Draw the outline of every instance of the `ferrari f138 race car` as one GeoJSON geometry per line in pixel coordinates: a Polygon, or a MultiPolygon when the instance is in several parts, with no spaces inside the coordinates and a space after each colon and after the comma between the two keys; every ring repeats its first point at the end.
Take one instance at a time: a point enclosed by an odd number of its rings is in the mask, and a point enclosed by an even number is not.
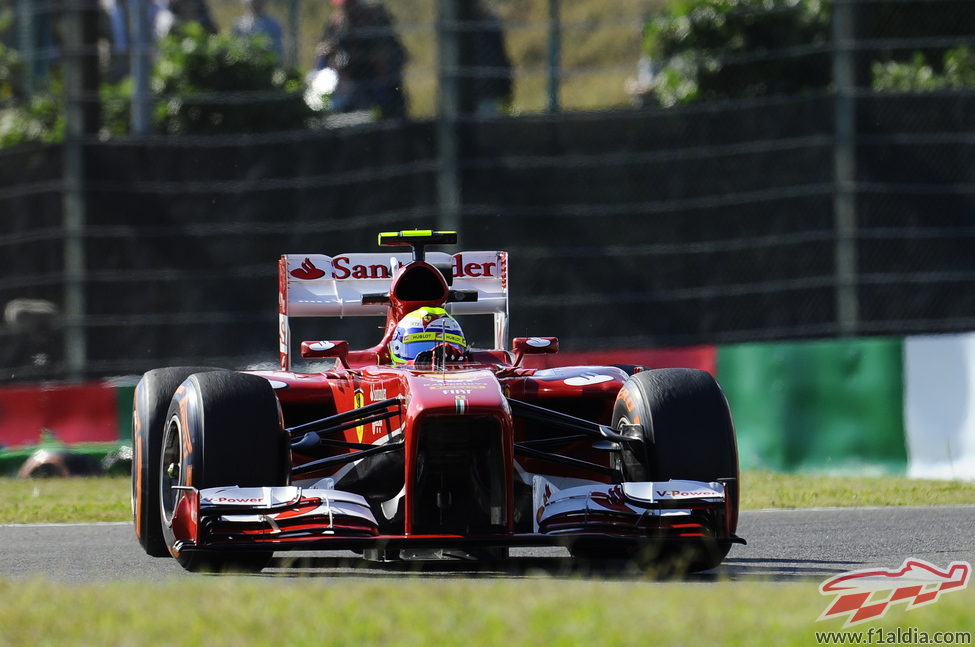
{"type": "Polygon", "coordinates": [[[631,559],[648,566],[677,558],[690,571],[716,567],[738,539],[738,458],[733,423],[725,396],[709,373],[691,369],[643,370],[639,367],[589,366],[535,369],[524,366],[525,356],[559,351],[556,337],[517,337],[508,349],[508,258],[502,251],[426,252],[430,245],[456,244],[456,233],[416,230],[379,234],[379,244],[412,248],[397,254],[284,255],[279,262],[279,371],[236,371],[199,367],[169,367],[146,372],[135,390],[132,490],[135,534],[149,556],[173,556],[187,570],[261,570],[277,550],[352,550],[376,560],[448,556],[503,560],[511,547],[563,546],[580,559],[631,559]],[[322,339],[300,342],[300,357],[322,363],[317,372],[294,372],[290,321],[295,317],[385,315],[384,337],[372,348],[351,351],[346,341],[322,339]],[[453,315],[492,315],[494,348],[472,349],[453,315]]]}

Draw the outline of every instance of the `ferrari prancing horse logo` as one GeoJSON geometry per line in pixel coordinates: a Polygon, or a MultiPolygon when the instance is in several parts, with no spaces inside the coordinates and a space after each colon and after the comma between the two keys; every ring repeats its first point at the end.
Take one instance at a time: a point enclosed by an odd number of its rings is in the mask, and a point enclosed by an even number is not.
{"type": "MultiPolygon", "coordinates": [[[[354,409],[362,408],[365,403],[365,398],[362,389],[358,389],[354,392],[353,405],[354,409]]],[[[358,442],[362,443],[364,434],[364,425],[360,425],[356,427],[356,433],[358,442]]]]}

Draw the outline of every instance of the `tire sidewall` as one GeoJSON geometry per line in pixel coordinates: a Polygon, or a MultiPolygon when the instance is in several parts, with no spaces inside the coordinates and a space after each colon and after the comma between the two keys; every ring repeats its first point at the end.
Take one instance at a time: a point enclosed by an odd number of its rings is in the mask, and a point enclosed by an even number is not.
{"type": "Polygon", "coordinates": [[[211,487],[228,486],[253,487],[287,485],[290,471],[290,454],[277,397],[266,379],[244,373],[221,372],[192,374],[177,388],[168,411],[166,433],[161,441],[159,477],[159,517],[169,553],[186,568],[194,571],[259,570],[272,553],[238,555],[207,551],[181,551],[172,528],[171,515],[183,494],[175,491],[167,499],[162,492],[170,485],[190,486],[199,490],[211,487]],[[166,477],[167,443],[178,444],[179,476],[175,479],[166,477]]]}
{"type": "Polygon", "coordinates": [[[189,377],[177,388],[168,411],[159,454],[160,465],[158,472],[159,478],[157,482],[159,507],[158,517],[169,554],[178,559],[180,555],[171,525],[171,514],[182,495],[176,491],[169,494],[172,505],[167,507],[165,490],[170,483],[165,474],[167,467],[166,443],[174,442],[178,445],[179,461],[179,476],[175,484],[202,489],[204,481],[202,422],[203,424],[203,404],[200,396],[199,387],[194,375],[189,377]]]}
{"type": "Polygon", "coordinates": [[[612,413],[612,428],[622,435],[634,437],[643,441],[643,450],[630,452],[624,448],[619,464],[625,481],[649,481],[658,479],[654,446],[653,415],[646,396],[642,378],[630,376],[624,384],[617,396],[612,413]],[[637,431],[624,430],[620,427],[622,423],[641,426],[637,431]]]}
{"type": "MultiPolygon", "coordinates": [[[[618,430],[621,421],[640,425],[639,433],[644,441],[646,455],[641,462],[645,471],[641,474],[627,473],[624,459],[624,478],[629,481],[631,476],[642,476],[644,480],[659,480],[682,479],[711,482],[721,478],[734,478],[740,483],[736,437],[728,401],[710,373],[696,369],[678,368],[674,369],[659,369],[638,373],[629,378],[618,395],[613,411],[612,426],[618,430]]],[[[732,530],[736,527],[738,511],[738,487],[734,491],[732,530]]]]}
{"type": "Polygon", "coordinates": [[[162,439],[166,423],[166,416],[176,388],[190,375],[199,372],[219,370],[212,367],[169,367],[149,371],[143,375],[135,389],[133,397],[133,459],[131,477],[131,501],[133,525],[137,539],[149,556],[160,557],[169,555],[159,518],[158,472],[162,439]]]}

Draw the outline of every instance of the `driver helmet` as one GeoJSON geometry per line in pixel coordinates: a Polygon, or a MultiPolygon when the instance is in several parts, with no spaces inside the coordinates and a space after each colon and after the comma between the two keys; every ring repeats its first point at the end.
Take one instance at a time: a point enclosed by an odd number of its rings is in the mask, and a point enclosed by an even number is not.
{"type": "Polygon", "coordinates": [[[458,347],[462,351],[467,350],[467,343],[459,323],[441,307],[422,307],[404,316],[395,329],[389,348],[391,358],[394,363],[403,363],[413,360],[422,352],[444,343],[458,347]]]}

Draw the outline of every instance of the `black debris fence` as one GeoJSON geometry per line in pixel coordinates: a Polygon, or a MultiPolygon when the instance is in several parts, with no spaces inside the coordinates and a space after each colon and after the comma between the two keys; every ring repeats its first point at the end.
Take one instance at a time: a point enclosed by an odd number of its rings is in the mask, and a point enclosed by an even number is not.
{"type": "MultiPolygon", "coordinates": [[[[34,128],[52,135],[0,146],[0,305],[0,381],[84,380],[137,373],[162,365],[272,366],[277,359],[276,260],[281,254],[376,251],[376,232],[414,227],[459,229],[464,249],[507,249],[511,254],[511,330],[514,335],[556,335],[566,350],[720,344],[779,339],[958,332],[975,328],[975,259],[970,252],[975,231],[975,73],[969,48],[975,47],[975,12],[960,0],[905,0],[835,1],[810,28],[821,34],[807,43],[741,52],[708,50],[708,71],[808,58],[808,66],[829,66],[788,91],[772,83],[743,94],[728,91],[719,75],[694,77],[696,97],[661,92],[671,68],[643,43],[644,27],[667,12],[665,3],[625,1],[613,15],[581,0],[467,5],[450,0],[388,3],[389,23],[365,29],[370,37],[394,31],[406,54],[401,72],[406,114],[326,101],[323,107],[308,92],[332,6],[309,0],[266,2],[267,11],[282,27],[278,64],[298,71],[263,89],[215,88],[200,97],[178,83],[161,95],[157,82],[133,92],[140,55],[158,70],[158,40],[117,60],[105,57],[104,4],[68,1],[59,19],[46,3],[12,3],[15,22],[0,37],[30,68],[0,101],[0,144],[9,120],[31,117],[34,128]],[[301,92],[304,117],[293,123],[253,121],[255,128],[240,133],[226,111],[264,96],[296,105],[280,92],[301,92]],[[127,81],[129,90],[111,89],[112,73],[127,81]],[[42,17],[55,22],[48,48],[42,17]]],[[[241,4],[210,0],[214,37],[188,32],[183,43],[203,63],[224,51],[250,56],[227,39],[241,4]]],[[[296,321],[296,338],[348,338],[355,347],[375,341],[377,320],[296,321]]],[[[759,3],[739,0],[751,23],[759,3]]],[[[738,80],[756,71],[736,69],[738,80]]]]}

